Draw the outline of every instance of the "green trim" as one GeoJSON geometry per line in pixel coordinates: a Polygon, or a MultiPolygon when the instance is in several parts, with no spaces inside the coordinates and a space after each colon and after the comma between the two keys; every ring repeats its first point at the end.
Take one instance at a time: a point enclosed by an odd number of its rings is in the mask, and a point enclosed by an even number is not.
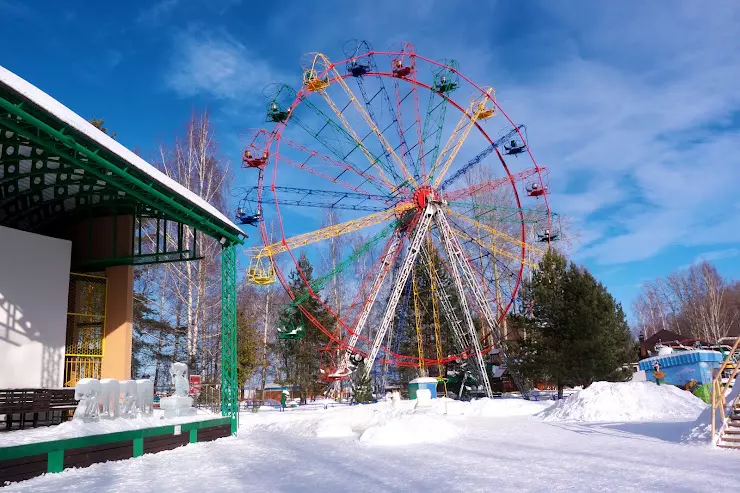
{"type": "Polygon", "coordinates": [[[143,455],[143,438],[134,438],[133,443],[133,457],[139,457],[143,455]]]}
{"type": "Polygon", "coordinates": [[[191,429],[189,432],[189,443],[195,443],[197,442],[198,430],[199,429],[191,429]]]}
{"type": "Polygon", "coordinates": [[[47,460],[47,472],[51,473],[55,473],[63,471],[64,455],[64,450],[55,450],[48,453],[47,460]]]}
{"type": "Polygon", "coordinates": [[[0,124],[15,133],[23,136],[36,146],[71,163],[75,166],[148,205],[155,207],[174,219],[197,229],[214,238],[225,238],[228,243],[242,244],[244,235],[241,231],[235,232],[233,227],[137,169],[132,169],[131,165],[93,140],[81,133],[64,133],[67,129],[65,124],[41,108],[36,110],[38,117],[33,115],[24,109],[23,96],[18,104],[11,101],[20,99],[18,95],[4,87],[0,87],[0,107],[6,110],[13,118],[0,119],[0,124]]]}
{"type": "Polygon", "coordinates": [[[222,415],[232,419],[232,434],[236,433],[238,426],[238,414],[239,410],[237,372],[237,319],[236,267],[236,249],[234,245],[229,245],[222,248],[222,294],[221,309],[222,315],[222,338],[221,343],[222,347],[221,384],[221,405],[222,415]]]}
{"type": "MultiPolygon", "coordinates": [[[[7,447],[0,448],[0,460],[14,459],[33,455],[54,453],[66,450],[118,442],[132,441],[149,437],[174,434],[174,425],[165,426],[88,436],[7,447]]],[[[227,417],[213,419],[180,424],[182,431],[187,431],[226,425],[231,423],[231,418],[227,417]]],[[[133,445],[135,450],[137,445],[133,445]]]]}

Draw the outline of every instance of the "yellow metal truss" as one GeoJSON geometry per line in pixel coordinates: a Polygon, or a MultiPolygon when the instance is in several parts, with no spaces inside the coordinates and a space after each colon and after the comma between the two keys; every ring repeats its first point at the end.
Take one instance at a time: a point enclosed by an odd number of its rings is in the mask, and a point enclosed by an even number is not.
{"type": "Polygon", "coordinates": [[[402,203],[386,210],[375,213],[356,219],[336,224],[317,230],[299,235],[265,246],[258,251],[254,257],[258,258],[273,257],[284,252],[309,245],[323,240],[351,233],[361,229],[376,225],[388,220],[395,215],[411,209],[416,206],[411,203],[402,203]]]}
{"type": "Polygon", "coordinates": [[[429,173],[434,179],[433,186],[438,187],[441,181],[449,169],[456,156],[475,125],[477,121],[489,118],[495,113],[495,107],[488,96],[492,92],[493,88],[488,88],[486,93],[472,102],[466,111],[461,116],[455,128],[445,144],[437,159],[429,173]],[[436,169],[440,169],[439,173],[435,176],[436,169]]]}
{"type": "MultiPolygon", "coordinates": [[[[328,79],[332,79],[340,85],[353,105],[366,123],[395,164],[403,173],[404,179],[415,188],[417,183],[414,177],[409,171],[395,149],[388,141],[375,123],[373,119],[344,80],[340,73],[324,54],[320,53],[316,53],[314,59],[313,66],[317,66],[319,61],[323,64],[328,79]]],[[[371,164],[375,165],[375,158],[369,153],[346,120],[326,92],[322,90],[320,93],[331,107],[333,111],[340,120],[345,128],[353,137],[363,149],[366,154],[371,160],[371,164]]]]}
{"type": "Polygon", "coordinates": [[[524,247],[528,252],[544,255],[545,251],[528,243],[526,243],[521,240],[511,236],[481,222],[449,209],[448,210],[450,215],[457,218],[465,221],[476,227],[485,231],[494,237],[499,238],[507,242],[515,245],[519,247],[524,247]]]}
{"type": "Polygon", "coordinates": [[[420,377],[425,375],[424,359],[424,354],[421,321],[421,316],[419,300],[419,295],[416,276],[416,269],[413,269],[411,274],[412,278],[413,299],[415,316],[415,322],[417,339],[418,353],[419,358],[418,362],[420,377]]]}
{"type": "MultiPolygon", "coordinates": [[[[433,245],[430,236],[427,239],[427,249],[429,253],[427,266],[429,274],[430,284],[430,293],[432,300],[432,306],[435,342],[436,356],[437,360],[441,360],[442,356],[441,327],[437,295],[437,291],[435,279],[435,275],[436,269],[432,255],[433,249],[433,245]]],[[[441,378],[444,374],[444,368],[441,362],[438,366],[438,378],[441,378]]]]}
{"type": "MultiPolygon", "coordinates": [[[[501,256],[517,262],[522,262],[522,258],[521,256],[506,250],[500,248],[492,242],[488,243],[482,238],[476,237],[452,227],[451,226],[452,231],[459,237],[465,239],[469,239],[475,243],[484,247],[495,255],[499,255],[501,256]]],[[[526,257],[523,261],[524,265],[535,269],[538,265],[530,261],[526,257]]]]}

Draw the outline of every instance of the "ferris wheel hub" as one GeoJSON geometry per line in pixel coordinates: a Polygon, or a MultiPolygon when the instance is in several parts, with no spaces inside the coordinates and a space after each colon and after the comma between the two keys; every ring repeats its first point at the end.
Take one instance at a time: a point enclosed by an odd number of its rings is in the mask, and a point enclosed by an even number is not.
{"type": "Polygon", "coordinates": [[[424,185],[417,188],[413,193],[413,201],[416,206],[420,209],[424,209],[430,201],[439,201],[439,195],[438,191],[434,188],[428,185],[424,185]]]}

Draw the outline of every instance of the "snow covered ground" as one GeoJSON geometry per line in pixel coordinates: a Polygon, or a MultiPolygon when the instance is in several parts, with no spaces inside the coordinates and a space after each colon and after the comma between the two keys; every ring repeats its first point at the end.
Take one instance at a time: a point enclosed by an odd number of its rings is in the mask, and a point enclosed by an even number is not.
{"type": "Polygon", "coordinates": [[[681,421],[598,423],[578,421],[545,421],[537,415],[553,402],[529,402],[516,399],[492,399],[465,403],[437,399],[432,408],[415,410],[413,401],[403,401],[395,407],[389,402],[360,406],[242,413],[238,436],[118,462],[113,462],[36,478],[4,488],[3,492],[121,491],[126,492],[167,488],[168,492],[278,491],[283,492],[414,491],[510,491],[514,492],[591,491],[658,491],[740,491],[740,453],[705,446],[680,444],[681,436],[702,410],[681,421]]]}

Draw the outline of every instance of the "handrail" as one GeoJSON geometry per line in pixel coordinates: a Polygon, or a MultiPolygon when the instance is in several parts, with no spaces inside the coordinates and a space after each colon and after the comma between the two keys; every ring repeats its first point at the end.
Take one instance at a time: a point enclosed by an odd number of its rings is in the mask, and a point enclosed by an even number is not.
{"type": "Polygon", "coordinates": [[[711,431],[712,443],[715,443],[717,430],[716,421],[717,410],[721,409],[721,421],[720,430],[724,425],[727,418],[726,414],[727,410],[726,395],[726,391],[730,384],[736,377],[740,368],[740,363],[735,363],[733,357],[738,350],[740,343],[740,337],[738,337],[729,353],[717,371],[712,381],[711,396],[712,408],[711,431]],[[726,383],[722,384],[722,375],[727,368],[731,361],[734,363],[734,368],[726,383]]]}

